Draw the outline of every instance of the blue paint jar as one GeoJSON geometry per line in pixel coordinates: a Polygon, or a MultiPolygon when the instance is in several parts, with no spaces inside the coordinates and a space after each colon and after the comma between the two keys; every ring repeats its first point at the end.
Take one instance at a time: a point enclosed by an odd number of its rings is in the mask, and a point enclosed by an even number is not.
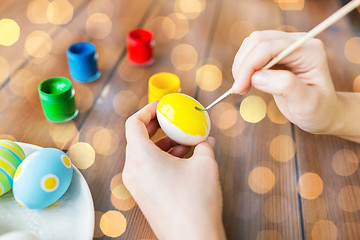
{"type": "Polygon", "coordinates": [[[83,82],[88,82],[93,81],[100,77],[100,73],[97,67],[97,57],[95,45],[89,42],[79,42],[70,46],[67,50],[67,56],[70,73],[71,77],[75,80],[83,82]]]}

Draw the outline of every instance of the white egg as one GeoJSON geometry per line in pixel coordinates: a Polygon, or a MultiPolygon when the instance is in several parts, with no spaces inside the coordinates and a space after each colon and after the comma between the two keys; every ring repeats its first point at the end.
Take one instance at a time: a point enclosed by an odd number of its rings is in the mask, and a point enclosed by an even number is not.
{"type": "Polygon", "coordinates": [[[167,95],[160,99],[157,108],[157,118],[161,127],[167,136],[179,144],[191,146],[191,145],[195,145],[207,139],[210,132],[211,125],[209,116],[207,112],[196,110],[195,107],[202,108],[204,107],[197,101],[191,97],[180,93],[173,93],[167,95]]]}

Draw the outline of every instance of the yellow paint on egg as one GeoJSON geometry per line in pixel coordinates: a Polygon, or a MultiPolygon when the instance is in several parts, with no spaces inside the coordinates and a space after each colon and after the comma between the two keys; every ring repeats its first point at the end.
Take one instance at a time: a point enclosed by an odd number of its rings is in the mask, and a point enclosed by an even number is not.
{"type": "Polygon", "coordinates": [[[160,101],[157,107],[158,111],[173,124],[183,131],[184,133],[189,134],[195,136],[197,135],[204,136],[209,128],[206,117],[205,112],[196,110],[195,107],[203,108],[196,100],[184,94],[177,93],[175,94],[170,94],[163,97],[160,101]]]}
{"type": "Polygon", "coordinates": [[[62,158],[62,160],[64,164],[67,168],[70,168],[71,166],[71,162],[69,158],[65,155],[63,155],[62,158]]]}
{"type": "Polygon", "coordinates": [[[57,183],[55,178],[51,177],[50,177],[46,179],[44,183],[45,188],[49,190],[54,189],[57,183]]]}
{"type": "Polygon", "coordinates": [[[21,172],[22,169],[21,166],[19,166],[16,171],[14,176],[14,180],[16,180],[19,176],[21,172]]]}

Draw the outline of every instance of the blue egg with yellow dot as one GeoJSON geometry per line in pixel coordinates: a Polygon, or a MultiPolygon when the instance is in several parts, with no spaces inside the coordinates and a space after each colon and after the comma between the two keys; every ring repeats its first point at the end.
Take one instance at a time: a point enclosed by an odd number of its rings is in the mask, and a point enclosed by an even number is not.
{"type": "Polygon", "coordinates": [[[0,142],[0,196],[1,196],[8,192],[12,188],[13,184],[13,179],[15,172],[17,168],[24,159],[25,158],[25,154],[23,150],[19,145],[12,141],[8,140],[1,139],[0,142]]]}
{"type": "Polygon", "coordinates": [[[15,200],[22,206],[32,209],[39,209],[48,207],[62,197],[67,190],[71,182],[73,174],[73,167],[69,158],[63,151],[53,148],[43,148],[27,156],[17,169],[14,176],[13,191],[15,200]]]}

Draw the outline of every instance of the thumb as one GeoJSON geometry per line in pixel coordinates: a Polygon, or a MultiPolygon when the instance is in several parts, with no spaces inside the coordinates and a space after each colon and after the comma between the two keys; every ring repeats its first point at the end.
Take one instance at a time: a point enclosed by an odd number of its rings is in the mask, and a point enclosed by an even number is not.
{"type": "Polygon", "coordinates": [[[292,97],[298,98],[304,96],[305,92],[307,89],[307,85],[300,80],[296,75],[289,71],[283,70],[261,70],[254,73],[252,77],[252,82],[253,86],[260,90],[270,94],[281,95],[287,97],[292,97]]]}
{"type": "Polygon", "coordinates": [[[207,137],[209,138],[205,141],[199,144],[195,147],[193,157],[200,156],[208,156],[214,158],[214,154],[213,149],[215,143],[215,139],[212,137],[207,137]]]}

